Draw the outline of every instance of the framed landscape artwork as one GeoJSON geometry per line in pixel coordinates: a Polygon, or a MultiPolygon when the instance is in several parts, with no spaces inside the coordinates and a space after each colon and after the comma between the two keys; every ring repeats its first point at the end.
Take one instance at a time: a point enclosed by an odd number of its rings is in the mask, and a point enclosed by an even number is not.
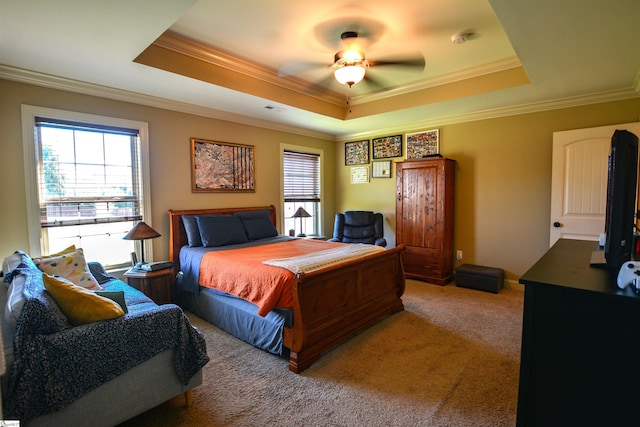
{"type": "Polygon", "coordinates": [[[345,165],[350,165],[369,164],[369,140],[361,140],[363,141],[349,142],[345,143],[345,165]]]}
{"type": "Polygon", "coordinates": [[[398,157],[402,156],[402,135],[397,135],[393,136],[390,136],[372,139],[373,151],[373,159],[378,159],[387,158],[398,157]]]}
{"type": "Polygon", "coordinates": [[[255,150],[254,146],[191,138],[191,154],[192,192],[255,192],[255,150]]]}
{"type": "Polygon", "coordinates": [[[439,154],[439,129],[430,130],[406,134],[407,154],[406,159],[419,159],[439,154]]]}

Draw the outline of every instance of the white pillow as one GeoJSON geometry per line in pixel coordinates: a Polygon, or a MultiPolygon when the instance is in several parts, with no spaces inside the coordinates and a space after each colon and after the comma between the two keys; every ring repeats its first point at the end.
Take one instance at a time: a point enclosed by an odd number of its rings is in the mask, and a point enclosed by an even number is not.
{"type": "Polygon", "coordinates": [[[23,292],[26,278],[23,274],[16,274],[14,277],[7,291],[7,302],[5,308],[5,319],[11,328],[15,328],[16,323],[25,301],[23,292]]]}
{"type": "Polygon", "coordinates": [[[21,262],[22,258],[20,254],[16,252],[14,252],[14,253],[3,259],[2,271],[5,276],[11,271],[15,269],[21,262]]]}
{"type": "MultiPolygon", "coordinates": [[[[20,274],[15,276],[10,284],[6,283],[7,289],[7,299],[4,312],[4,317],[9,327],[13,329],[19,316],[25,301],[23,293],[25,280],[25,276],[20,274]]],[[[19,253],[15,252],[3,260],[3,265],[2,270],[4,275],[6,275],[15,269],[22,261],[22,257],[19,253]]]]}

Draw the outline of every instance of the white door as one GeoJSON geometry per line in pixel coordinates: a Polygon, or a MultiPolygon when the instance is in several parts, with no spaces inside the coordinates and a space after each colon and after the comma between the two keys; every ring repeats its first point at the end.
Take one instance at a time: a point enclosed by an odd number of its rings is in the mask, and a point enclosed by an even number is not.
{"type": "Polygon", "coordinates": [[[566,238],[586,240],[598,240],[600,235],[604,230],[608,169],[607,167],[611,138],[616,129],[625,129],[640,136],[640,122],[558,132],[553,133],[552,187],[551,196],[550,247],[560,238],[566,238]]]}

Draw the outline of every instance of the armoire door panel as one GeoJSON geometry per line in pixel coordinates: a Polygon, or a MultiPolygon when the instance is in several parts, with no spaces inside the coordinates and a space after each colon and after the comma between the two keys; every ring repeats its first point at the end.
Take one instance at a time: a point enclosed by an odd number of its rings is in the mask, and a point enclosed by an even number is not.
{"type": "Polygon", "coordinates": [[[406,276],[444,285],[453,278],[453,198],[455,161],[449,159],[437,158],[425,160],[415,160],[397,163],[396,184],[396,243],[405,245],[406,249],[403,253],[403,262],[406,276]]]}

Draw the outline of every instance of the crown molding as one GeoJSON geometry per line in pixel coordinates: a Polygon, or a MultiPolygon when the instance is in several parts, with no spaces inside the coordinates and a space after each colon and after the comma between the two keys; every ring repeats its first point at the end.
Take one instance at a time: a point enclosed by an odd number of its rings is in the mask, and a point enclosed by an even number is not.
{"type": "Polygon", "coordinates": [[[350,100],[351,105],[357,105],[401,95],[405,95],[409,93],[449,84],[474,78],[485,75],[488,75],[520,67],[523,67],[518,58],[516,56],[502,60],[488,63],[478,66],[470,67],[449,73],[412,82],[393,88],[385,89],[384,91],[355,96],[350,100]]]}
{"type": "Polygon", "coordinates": [[[633,88],[603,92],[593,94],[484,110],[476,112],[424,120],[415,122],[410,130],[405,126],[379,127],[373,132],[347,133],[341,134],[325,133],[236,114],[167,99],[59,77],[0,64],[0,78],[60,90],[132,103],[205,117],[277,131],[290,133],[308,137],[345,142],[349,140],[374,137],[382,134],[403,133],[425,128],[532,113],[636,98],[640,97],[640,77],[633,88]]]}
{"type": "Polygon", "coordinates": [[[476,112],[424,120],[415,122],[415,126],[408,130],[406,126],[397,127],[377,128],[374,133],[368,132],[345,134],[336,137],[337,142],[346,142],[350,140],[370,138],[385,134],[395,134],[411,132],[421,129],[435,128],[440,126],[505,117],[581,106],[636,98],[640,97],[639,91],[635,88],[629,88],[592,94],[517,105],[484,110],[476,112]]]}
{"type": "MultiPolygon", "coordinates": [[[[345,101],[344,94],[317,87],[309,86],[309,82],[290,76],[283,78],[278,75],[277,71],[238,57],[199,42],[171,31],[167,31],[152,43],[159,47],[238,73],[287,89],[303,93],[337,105],[342,105],[345,101]]],[[[454,72],[406,83],[396,87],[350,97],[348,102],[354,106],[407,94],[413,92],[499,72],[523,66],[518,58],[514,56],[509,58],[459,70],[454,72]]]]}
{"type": "Polygon", "coordinates": [[[195,115],[241,124],[316,138],[333,140],[335,136],[330,133],[320,132],[298,127],[227,112],[207,107],[199,106],[154,96],[128,91],[51,75],[12,67],[0,64],[0,77],[9,80],[43,87],[110,99],[195,115]]]}
{"type": "Polygon", "coordinates": [[[344,101],[344,95],[324,88],[309,86],[309,82],[290,76],[284,78],[278,75],[278,71],[232,55],[171,31],[167,31],[152,43],[157,46],[222,68],[290,90],[297,92],[302,92],[308,95],[336,105],[342,105],[344,101]]]}

